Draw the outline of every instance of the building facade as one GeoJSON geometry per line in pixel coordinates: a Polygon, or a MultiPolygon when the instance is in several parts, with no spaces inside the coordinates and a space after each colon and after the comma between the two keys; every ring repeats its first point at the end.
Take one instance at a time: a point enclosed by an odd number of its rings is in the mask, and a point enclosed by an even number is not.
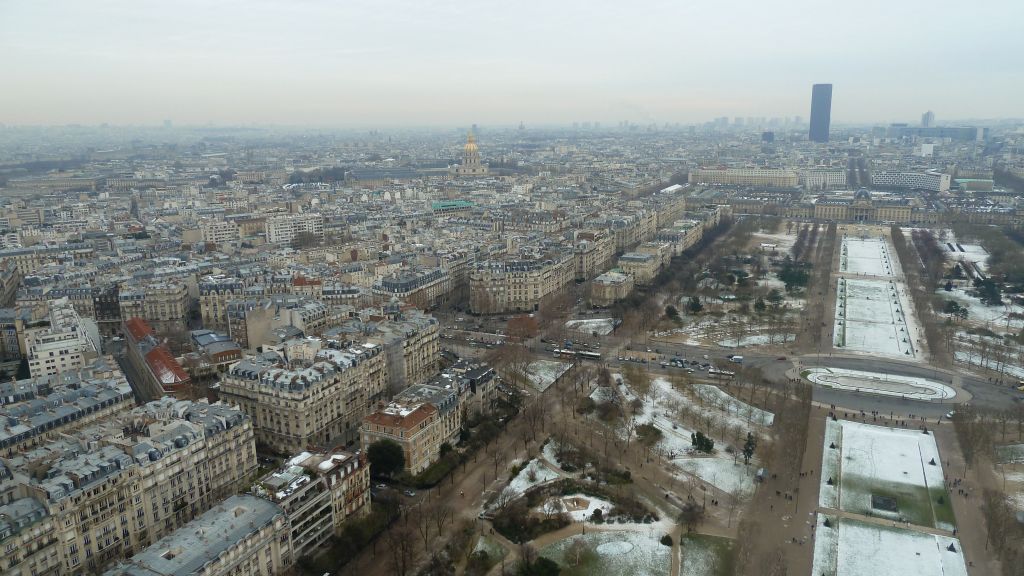
{"type": "Polygon", "coordinates": [[[388,380],[385,359],[379,346],[368,343],[344,349],[324,349],[317,352],[312,362],[294,361],[290,365],[282,361],[270,361],[254,358],[241,361],[231,367],[219,386],[220,397],[226,402],[238,406],[253,419],[257,440],[278,453],[287,454],[299,452],[313,446],[348,445],[358,440],[359,424],[372,406],[385,396],[388,380]]]}

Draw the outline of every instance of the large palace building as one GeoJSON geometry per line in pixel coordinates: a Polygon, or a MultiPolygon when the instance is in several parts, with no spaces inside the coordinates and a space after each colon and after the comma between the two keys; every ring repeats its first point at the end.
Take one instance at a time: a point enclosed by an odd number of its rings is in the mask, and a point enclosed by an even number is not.
{"type": "Polygon", "coordinates": [[[461,164],[454,165],[450,168],[450,172],[453,176],[460,177],[475,177],[488,175],[489,169],[487,165],[481,163],[479,151],[472,130],[467,134],[467,141],[464,147],[463,160],[461,164]]]}

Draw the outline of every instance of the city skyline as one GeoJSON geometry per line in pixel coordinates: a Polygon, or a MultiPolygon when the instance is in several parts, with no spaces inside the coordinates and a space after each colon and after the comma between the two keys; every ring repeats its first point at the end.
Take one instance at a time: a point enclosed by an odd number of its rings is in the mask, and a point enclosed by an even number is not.
{"type": "Polygon", "coordinates": [[[988,8],[965,13],[918,1],[885,7],[886,19],[868,18],[883,8],[867,6],[840,19],[801,1],[778,7],[745,2],[683,7],[659,3],[595,8],[575,3],[520,5],[514,14],[459,3],[387,5],[262,2],[207,6],[192,2],[168,6],[109,1],[100,9],[59,1],[0,7],[0,46],[13,90],[0,94],[0,122],[10,125],[110,124],[259,124],[349,126],[441,126],[474,122],[493,125],[549,125],[584,121],[650,123],[698,123],[722,116],[764,117],[807,116],[806,86],[826,78],[841,89],[832,111],[836,123],[915,122],[924,110],[937,110],[942,119],[1021,117],[1024,113],[1014,95],[1024,86],[1012,57],[1019,47],[1012,27],[1024,10],[1013,2],[987,2],[988,8]],[[949,70],[957,70],[957,82],[950,88],[949,70]],[[994,21],[985,16],[995,11],[1005,15],[994,21]]]}

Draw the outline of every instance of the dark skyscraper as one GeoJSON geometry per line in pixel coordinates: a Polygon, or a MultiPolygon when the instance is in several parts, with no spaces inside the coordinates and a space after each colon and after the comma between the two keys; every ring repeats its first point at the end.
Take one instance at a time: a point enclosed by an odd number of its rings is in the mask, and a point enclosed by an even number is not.
{"type": "Polygon", "coordinates": [[[824,143],[829,141],[830,116],[831,110],[832,88],[832,84],[814,84],[812,91],[812,101],[811,105],[809,137],[811,141],[824,143]]]}

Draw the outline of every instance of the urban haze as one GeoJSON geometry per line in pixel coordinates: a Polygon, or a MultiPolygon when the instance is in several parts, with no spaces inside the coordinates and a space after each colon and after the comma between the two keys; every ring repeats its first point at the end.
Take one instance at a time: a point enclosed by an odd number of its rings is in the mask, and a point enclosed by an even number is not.
{"type": "Polygon", "coordinates": [[[0,455],[0,576],[1018,576],[1024,563],[1024,139],[1021,5],[1009,2],[576,2],[64,2],[0,2],[0,455]]]}

